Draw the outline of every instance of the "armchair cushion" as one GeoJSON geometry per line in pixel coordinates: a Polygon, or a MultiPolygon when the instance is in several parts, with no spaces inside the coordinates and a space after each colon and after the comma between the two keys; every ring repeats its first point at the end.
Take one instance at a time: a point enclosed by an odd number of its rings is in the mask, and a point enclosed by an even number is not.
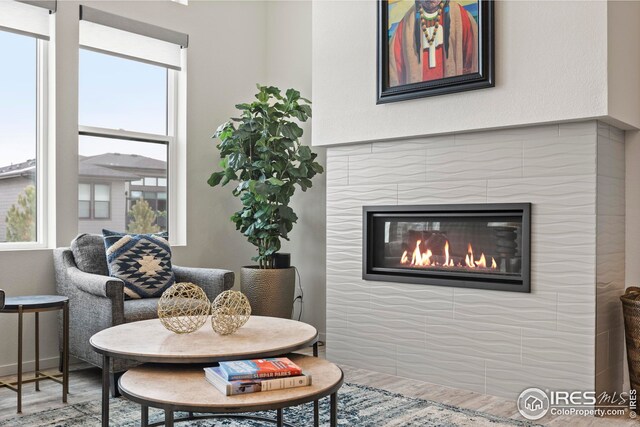
{"type": "Polygon", "coordinates": [[[123,280],[125,296],[133,299],[148,298],[159,298],[163,292],[175,282],[175,278],[171,263],[171,249],[167,240],[167,233],[149,234],[126,234],[103,230],[104,241],[110,276],[123,280]]]}
{"type": "Polygon", "coordinates": [[[71,248],[77,267],[84,272],[104,276],[108,276],[109,272],[107,264],[104,240],[101,235],[89,234],[84,233],[77,236],[71,243],[71,248]]]}
{"type": "Polygon", "coordinates": [[[144,299],[133,299],[124,301],[124,318],[126,323],[157,318],[158,316],[157,309],[159,298],[146,298],[144,299]]]}
{"type": "Polygon", "coordinates": [[[232,288],[234,284],[234,273],[228,270],[207,268],[179,267],[174,265],[173,267],[177,282],[191,282],[201,287],[205,292],[211,301],[212,301],[221,293],[232,288]]]}

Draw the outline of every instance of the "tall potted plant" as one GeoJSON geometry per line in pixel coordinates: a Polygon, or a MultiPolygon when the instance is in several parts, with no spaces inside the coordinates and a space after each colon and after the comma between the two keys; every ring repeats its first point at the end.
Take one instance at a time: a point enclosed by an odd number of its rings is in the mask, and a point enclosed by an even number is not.
{"type": "Polygon", "coordinates": [[[238,182],[232,193],[241,200],[242,208],[231,217],[237,228],[257,249],[257,256],[252,258],[259,265],[243,267],[241,271],[241,288],[249,299],[254,314],[290,318],[292,310],[295,288],[295,268],[276,268],[275,258],[281,247],[281,239],[289,240],[288,236],[298,218],[289,204],[297,186],[304,192],[312,186],[312,178],[324,170],[316,160],[317,155],[299,141],[304,132],[297,122],[306,122],[311,116],[310,101],[301,97],[297,90],[289,89],[283,95],[278,87],[257,85],[258,91],[253,102],[235,105],[241,116],[220,125],[213,136],[221,142],[216,146],[220,152],[220,166],[222,170],[212,173],[207,183],[213,187],[238,182]]]}

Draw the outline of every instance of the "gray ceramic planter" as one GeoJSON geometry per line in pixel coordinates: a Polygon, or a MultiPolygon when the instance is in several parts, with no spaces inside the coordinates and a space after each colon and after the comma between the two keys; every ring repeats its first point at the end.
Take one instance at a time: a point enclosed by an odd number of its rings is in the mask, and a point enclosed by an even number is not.
{"type": "Polygon", "coordinates": [[[250,303],[253,315],[268,316],[291,319],[295,292],[295,269],[292,267],[281,269],[259,269],[257,266],[241,267],[241,289],[248,299],[250,303]]]}

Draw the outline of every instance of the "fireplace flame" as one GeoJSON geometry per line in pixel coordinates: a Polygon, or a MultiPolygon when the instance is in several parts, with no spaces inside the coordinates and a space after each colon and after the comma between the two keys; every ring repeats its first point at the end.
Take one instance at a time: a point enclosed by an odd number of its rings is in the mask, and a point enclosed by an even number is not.
{"type": "Polygon", "coordinates": [[[421,242],[419,239],[416,243],[416,247],[412,255],[411,265],[422,265],[422,259],[420,249],[419,247],[421,242]]]}
{"type": "MultiPolygon", "coordinates": [[[[445,243],[445,261],[444,266],[450,266],[450,262],[449,247],[449,243],[447,240],[445,243]]],[[[454,264],[451,264],[451,265],[452,266],[454,264]]],[[[452,260],[450,261],[452,262],[452,260]]]]}
{"type": "Polygon", "coordinates": [[[465,265],[470,268],[475,268],[476,266],[474,262],[473,250],[471,245],[469,242],[468,247],[467,254],[465,257],[465,265]]]}
{"type": "Polygon", "coordinates": [[[481,253],[481,257],[479,261],[474,261],[477,267],[484,268],[486,268],[486,261],[484,253],[481,253]]]}
{"type": "Polygon", "coordinates": [[[408,264],[415,267],[452,267],[476,269],[498,269],[495,259],[491,256],[491,265],[487,268],[487,258],[484,253],[481,253],[480,258],[476,260],[473,251],[471,243],[468,244],[467,251],[464,260],[461,260],[456,264],[450,252],[450,244],[448,240],[444,244],[444,260],[439,256],[434,256],[432,250],[428,247],[423,253],[421,246],[423,240],[418,240],[412,253],[410,261],[409,258],[409,253],[406,249],[401,256],[400,263],[404,265],[408,264]]]}

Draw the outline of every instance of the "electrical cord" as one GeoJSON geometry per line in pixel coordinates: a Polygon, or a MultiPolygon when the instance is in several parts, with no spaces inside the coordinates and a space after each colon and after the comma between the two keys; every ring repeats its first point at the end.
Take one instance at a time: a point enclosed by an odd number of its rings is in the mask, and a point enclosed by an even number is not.
{"type": "Polygon", "coordinates": [[[297,267],[294,267],[295,270],[297,275],[298,279],[299,292],[300,294],[294,298],[294,303],[293,301],[294,307],[293,307],[295,310],[295,305],[296,301],[300,300],[300,309],[298,317],[298,321],[300,321],[303,313],[304,301],[304,292],[303,292],[301,276],[297,267]]]}

